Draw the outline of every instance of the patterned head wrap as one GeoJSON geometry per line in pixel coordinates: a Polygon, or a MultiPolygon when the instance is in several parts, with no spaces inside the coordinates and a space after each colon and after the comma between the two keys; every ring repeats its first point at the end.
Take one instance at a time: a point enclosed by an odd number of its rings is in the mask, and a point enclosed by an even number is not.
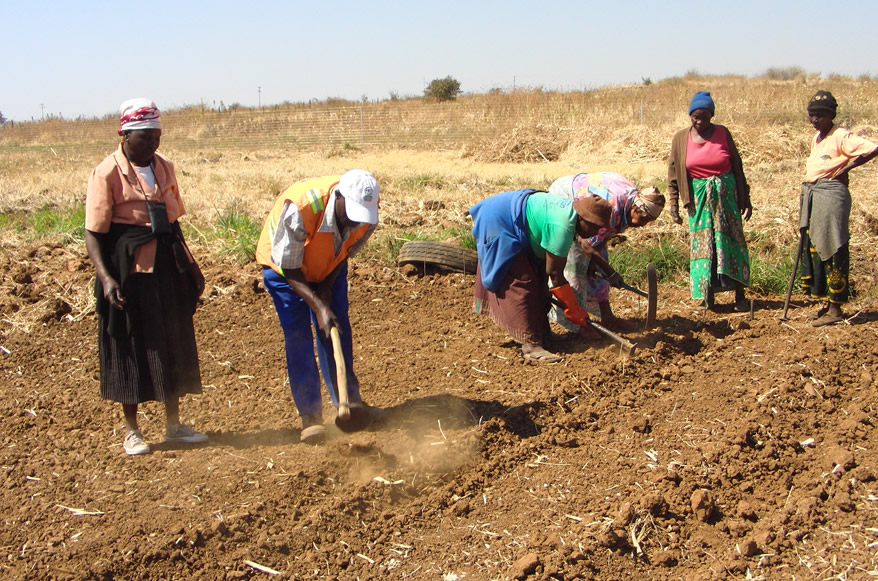
{"type": "Polygon", "coordinates": [[[120,106],[120,127],[118,131],[120,136],[125,131],[143,129],[161,129],[161,120],[159,110],[154,102],[146,98],[135,98],[123,102],[120,106]]]}
{"type": "Polygon", "coordinates": [[[827,91],[819,90],[809,101],[807,108],[808,112],[828,112],[834,115],[837,111],[838,105],[837,101],[831,93],[827,91]]]}
{"type": "Polygon", "coordinates": [[[580,173],[573,177],[568,195],[575,200],[588,196],[595,195],[607,201],[611,207],[611,216],[608,226],[602,228],[598,234],[588,239],[589,244],[596,246],[614,234],[622,232],[628,227],[627,216],[638,190],[634,184],[620,174],[611,172],[596,172],[592,173],[580,173]]]}
{"type": "Polygon", "coordinates": [[[663,195],[659,193],[655,187],[649,187],[639,191],[634,197],[633,207],[644,213],[648,214],[653,219],[657,219],[663,210],[665,203],[665,199],[663,195]]]}

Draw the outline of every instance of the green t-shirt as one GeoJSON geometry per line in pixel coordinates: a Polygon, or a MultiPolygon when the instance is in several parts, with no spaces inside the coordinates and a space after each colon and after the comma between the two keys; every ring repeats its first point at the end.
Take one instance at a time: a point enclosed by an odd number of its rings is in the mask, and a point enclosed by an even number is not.
{"type": "Polygon", "coordinates": [[[541,192],[537,192],[528,196],[525,209],[526,215],[526,226],[529,240],[533,253],[539,258],[544,260],[546,251],[558,256],[566,257],[573,242],[578,218],[570,199],[563,196],[541,192]]]}

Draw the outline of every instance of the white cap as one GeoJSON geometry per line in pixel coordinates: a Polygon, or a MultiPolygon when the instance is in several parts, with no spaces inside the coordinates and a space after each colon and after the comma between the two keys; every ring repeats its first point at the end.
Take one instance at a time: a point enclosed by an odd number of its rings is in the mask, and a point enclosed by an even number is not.
{"type": "Polygon", "coordinates": [[[345,199],[345,211],[350,221],[372,224],[376,224],[378,220],[379,185],[372,174],[364,170],[354,169],[343,174],[340,179],[337,188],[339,192],[345,199]]]}

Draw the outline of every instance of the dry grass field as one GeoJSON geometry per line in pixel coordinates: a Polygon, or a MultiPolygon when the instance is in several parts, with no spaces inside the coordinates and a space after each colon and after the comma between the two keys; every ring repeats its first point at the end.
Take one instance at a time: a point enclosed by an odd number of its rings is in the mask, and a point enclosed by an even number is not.
{"type": "MultiPolygon", "coordinates": [[[[793,243],[798,191],[812,133],[803,110],[808,98],[817,88],[831,89],[841,102],[840,122],[867,137],[878,138],[878,80],[803,77],[788,81],[726,77],[687,76],[644,85],[621,86],[576,93],[525,91],[466,96],[448,104],[407,100],[365,104],[342,102],[217,111],[196,107],[166,112],[162,151],[176,162],[191,222],[205,229],[229,211],[243,211],[259,222],[277,193],[299,178],[341,172],[354,166],[370,169],[379,179],[383,190],[384,236],[410,224],[395,218],[422,207],[424,201],[442,201],[446,212],[417,224],[417,229],[431,236],[446,229],[448,222],[464,226],[462,210],[486,195],[520,187],[547,187],[556,177],[585,170],[617,171],[641,184],[665,184],[670,136],[689,122],[685,109],[694,90],[711,89],[718,106],[715,121],[729,126],[741,148],[756,210],[748,228],[758,239],[785,246],[793,243]]],[[[114,115],[101,120],[51,120],[0,127],[0,208],[5,214],[47,206],[65,208],[81,203],[89,170],[116,145],[114,115]]],[[[854,214],[875,214],[878,166],[871,164],[853,174],[854,214]]],[[[632,234],[633,238],[674,231],[664,219],[654,228],[632,234]]],[[[854,219],[854,230],[865,223],[854,219]]]]}
{"type": "MultiPolygon", "coordinates": [[[[530,363],[493,323],[472,313],[472,274],[395,266],[392,253],[403,239],[422,237],[463,243],[469,228],[465,209],[489,194],[525,187],[546,187],[557,177],[580,171],[612,170],[663,189],[670,138],[687,123],[686,106],[695,90],[711,90],[717,103],[716,122],[729,126],[742,152],[756,210],[745,228],[753,257],[777,271],[793,252],[799,187],[812,133],[803,108],[816,88],[831,89],[841,104],[840,121],[878,141],[878,81],[840,78],[757,79],[690,76],[641,85],[562,94],[536,90],[461,97],[457,102],[326,103],[217,111],[196,107],[165,112],[162,151],[174,161],[188,213],[182,221],[209,284],[195,316],[204,393],[183,401],[183,419],[210,435],[205,446],[177,447],[161,441],[162,415],[159,404],[141,405],[141,425],[154,453],[133,459],[122,452],[120,409],[100,399],[92,269],[81,241],[81,210],[88,171],[116,147],[115,119],[48,121],[0,126],[0,561],[0,579],[443,579],[863,579],[878,576],[878,330],[877,161],[853,172],[852,275],[858,290],[846,323],[814,331],[807,316],[815,305],[796,295],[789,321],[781,321],[782,293],[754,290],[755,313],[735,313],[724,296],[715,312],[698,310],[689,298],[684,269],[660,280],[658,327],[628,333],[638,350],[627,360],[607,341],[586,342],[568,335],[552,346],[565,360],[552,366],[530,363]],[[284,371],[282,333],[254,262],[228,248],[254,234],[278,192],[299,178],[337,173],[356,167],[371,170],[381,182],[381,224],[375,236],[351,265],[351,309],[357,372],[366,400],[389,411],[386,421],[363,433],[334,433],[323,447],[303,446],[284,371]]],[[[631,233],[616,254],[686,249],[687,232],[665,218],[631,233]]],[[[635,295],[613,290],[615,312],[642,321],[645,305],[635,295]]]]}

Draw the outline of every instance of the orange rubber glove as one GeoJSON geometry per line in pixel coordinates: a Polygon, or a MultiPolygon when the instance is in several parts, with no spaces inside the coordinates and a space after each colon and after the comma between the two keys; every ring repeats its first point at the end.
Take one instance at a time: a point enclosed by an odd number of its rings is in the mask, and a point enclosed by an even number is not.
{"type": "Polygon", "coordinates": [[[564,313],[568,320],[572,323],[582,326],[587,324],[589,317],[588,313],[580,306],[572,288],[569,283],[549,289],[552,294],[560,301],[564,308],[564,313]]]}

